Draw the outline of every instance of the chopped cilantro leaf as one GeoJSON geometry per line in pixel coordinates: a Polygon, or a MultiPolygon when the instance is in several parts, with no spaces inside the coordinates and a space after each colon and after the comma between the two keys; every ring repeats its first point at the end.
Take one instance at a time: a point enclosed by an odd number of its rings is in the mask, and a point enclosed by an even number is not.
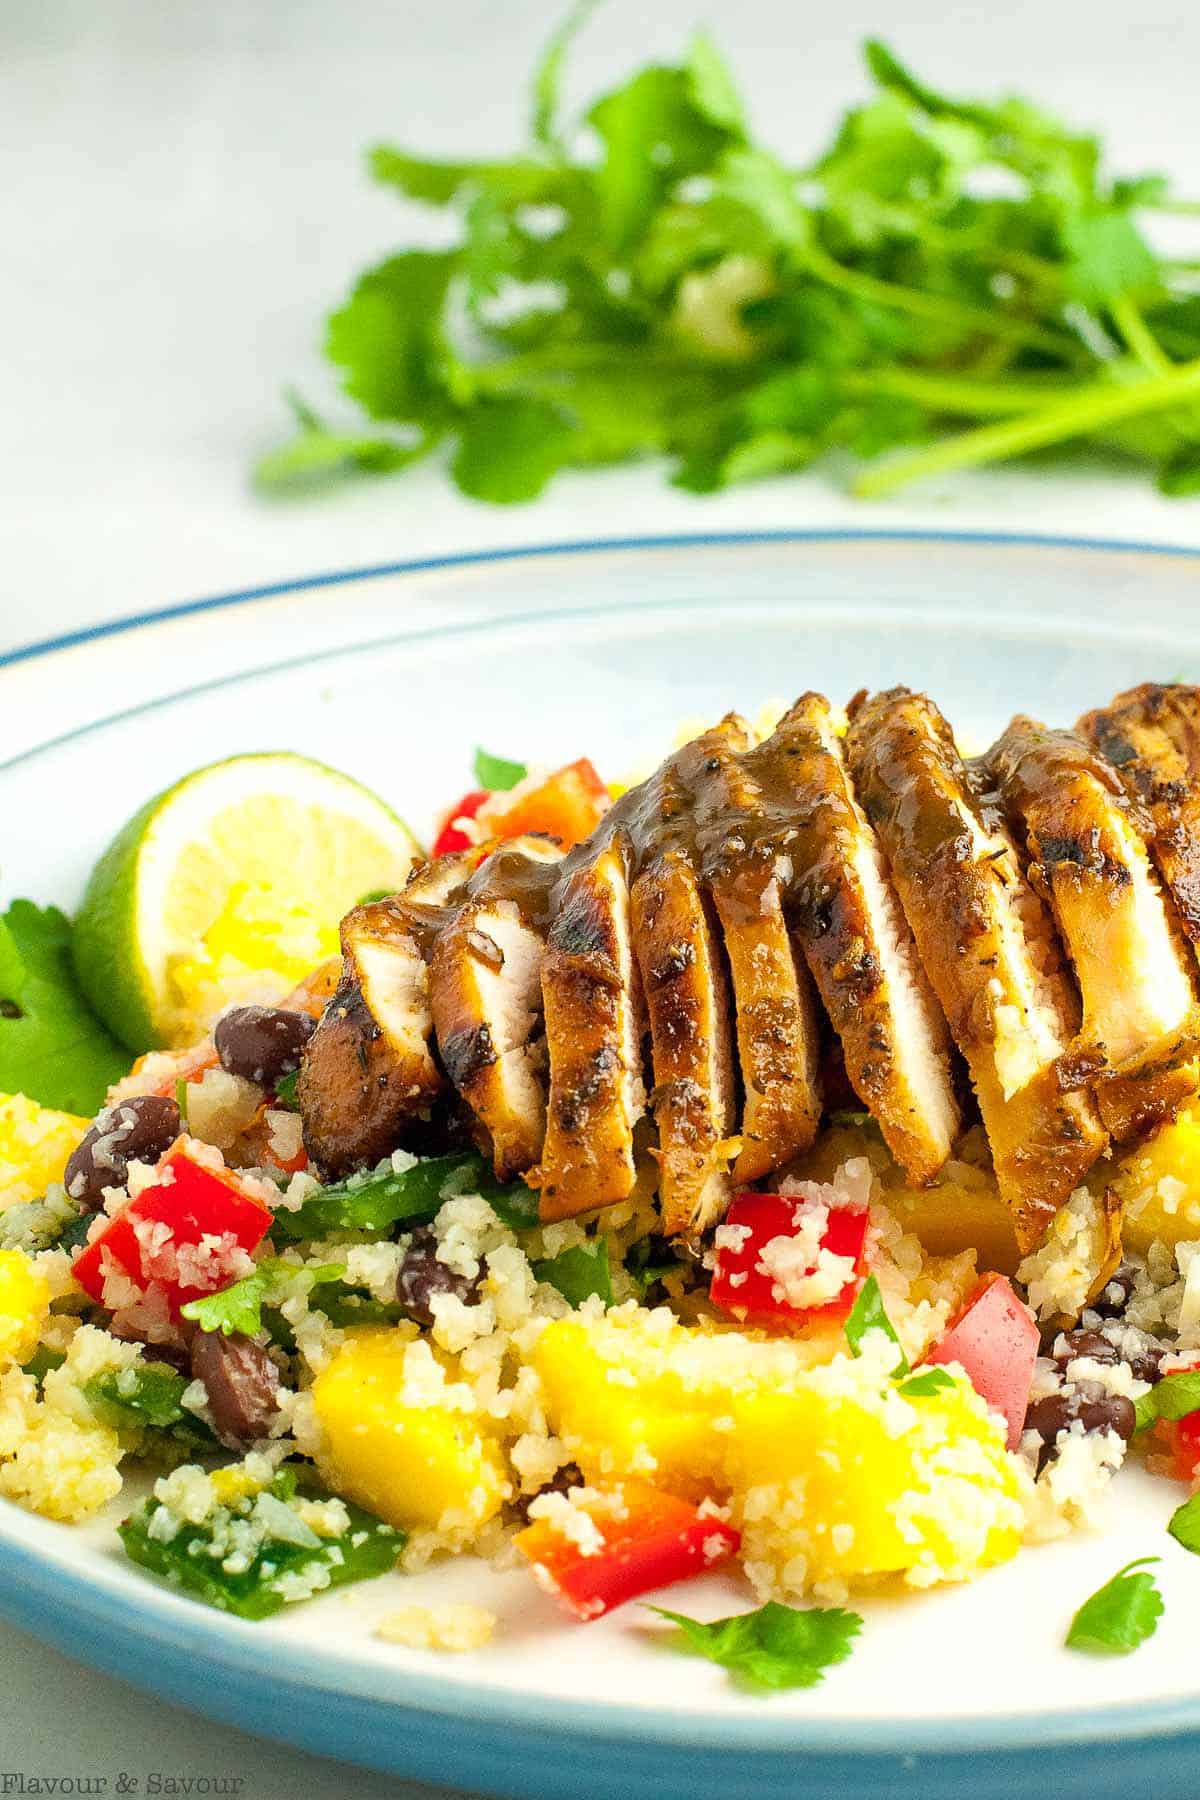
{"type": "Polygon", "coordinates": [[[0,1091],[24,1094],[41,1105],[90,1117],[102,1106],[107,1088],[127,1072],[131,1059],[88,1008],[78,988],[70,956],[71,924],[55,906],[41,909],[28,900],[15,900],[0,920],[0,1091]]]}
{"type": "Polygon", "coordinates": [[[344,1265],[334,1263],[305,1268],[280,1259],[266,1259],[248,1276],[220,1291],[186,1303],[181,1309],[183,1315],[209,1333],[218,1331],[227,1336],[237,1333],[252,1336],[262,1330],[262,1305],[283,1285],[298,1281],[307,1288],[340,1281],[345,1273],[344,1265]]]}
{"type": "Polygon", "coordinates": [[[921,1370],[905,1379],[900,1384],[898,1390],[901,1395],[907,1398],[921,1398],[928,1397],[956,1385],[954,1377],[944,1368],[934,1366],[921,1370]]]}
{"type": "Polygon", "coordinates": [[[1185,1370],[1165,1377],[1135,1401],[1135,1429],[1142,1432],[1159,1419],[1170,1421],[1178,1420],[1200,1409],[1200,1370],[1185,1370]]]}
{"type": "Polygon", "coordinates": [[[1146,1572],[1146,1565],[1158,1563],[1158,1557],[1146,1557],[1130,1563],[1086,1600],[1075,1615],[1066,1638],[1067,1647],[1098,1654],[1125,1654],[1135,1649],[1154,1633],[1164,1610],[1161,1596],[1152,1575],[1146,1572]]]}
{"type": "Polygon", "coordinates": [[[777,1690],[818,1685],[828,1668],[847,1659],[863,1623],[860,1615],[838,1608],[794,1608],[770,1601],[755,1611],[707,1623],[656,1606],[649,1609],[679,1627],[687,1648],[719,1664],[749,1686],[777,1690]]]}
{"type": "Polygon", "coordinates": [[[1194,1495],[1175,1510],[1168,1524],[1168,1532],[1183,1547],[1194,1554],[1200,1554],[1200,1495],[1194,1495]]]}
{"type": "Polygon", "coordinates": [[[909,1365],[898,1336],[885,1308],[876,1276],[868,1276],[845,1323],[845,1335],[854,1355],[860,1355],[863,1340],[870,1331],[881,1331],[894,1345],[898,1356],[892,1372],[900,1378],[909,1375],[909,1365]]]}
{"type": "Polygon", "coordinates": [[[481,748],[476,748],[474,762],[474,776],[479,787],[494,792],[511,790],[526,778],[528,771],[525,764],[508,760],[494,755],[481,748]]]}
{"type": "Polygon", "coordinates": [[[278,1109],[296,1113],[299,1109],[297,1090],[299,1070],[295,1070],[279,1078],[276,1084],[274,1098],[274,1106],[278,1109]]]}

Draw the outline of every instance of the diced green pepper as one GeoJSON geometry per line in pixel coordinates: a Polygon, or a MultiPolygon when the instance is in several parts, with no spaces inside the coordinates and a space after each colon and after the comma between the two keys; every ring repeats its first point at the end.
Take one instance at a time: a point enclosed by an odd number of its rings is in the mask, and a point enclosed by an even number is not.
{"type": "MultiPolygon", "coordinates": [[[[156,1498],[146,1502],[118,1529],[125,1551],[133,1561],[210,1606],[248,1620],[261,1620],[292,1603],[342,1585],[383,1574],[392,1568],[405,1542],[404,1534],[345,1501],[348,1526],[335,1536],[320,1536],[302,1517],[293,1470],[282,1470],[267,1489],[216,1509],[199,1525],[162,1517],[166,1510],[156,1498]]],[[[328,1494],[312,1492],[308,1498],[329,1499],[328,1494]]]]}
{"type": "Polygon", "coordinates": [[[378,1236],[398,1225],[407,1227],[430,1222],[445,1202],[463,1193],[481,1193],[509,1229],[527,1229],[537,1222],[537,1200],[527,1189],[499,1185],[482,1157],[470,1152],[423,1159],[399,1174],[390,1170],[356,1176],[314,1194],[293,1212],[281,1207],[275,1213],[272,1235],[276,1240],[293,1241],[316,1239],[347,1231],[368,1232],[378,1236]]]}
{"type": "Polygon", "coordinates": [[[214,1437],[202,1420],[182,1406],[182,1397],[190,1382],[166,1363],[147,1361],[124,1369],[107,1371],[89,1379],[81,1390],[100,1421],[118,1431],[149,1427],[165,1432],[176,1441],[207,1452],[214,1448],[214,1437]]]}

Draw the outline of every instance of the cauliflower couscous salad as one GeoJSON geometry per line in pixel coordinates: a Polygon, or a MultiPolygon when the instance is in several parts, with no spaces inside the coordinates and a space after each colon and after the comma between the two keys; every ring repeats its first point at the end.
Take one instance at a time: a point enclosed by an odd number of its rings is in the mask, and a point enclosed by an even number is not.
{"type": "MultiPolygon", "coordinates": [[[[1200,1297],[1200,688],[1142,685],[1062,730],[1019,715],[983,754],[968,755],[930,697],[901,688],[853,697],[844,713],[818,694],[694,731],[645,779],[608,785],[586,758],[549,772],[478,752],[474,788],[448,809],[427,855],[380,799],[302,756],[234,757],[189,776],[135,814],[96,867],[76,917],[16,900],[0,928],[0,1496],[62,1522],[110,1516],[122,1554],[194,1601],[255,1621],[340,1586],[468,1555],[526,1575],[574,1627],[613,1611],[761,1689],[810,1686],[855,1649],[861,1597],[968,1581],[1035,1544],[1102,1525],[1107,1487],[1135,1458],[1176,1490],[1171,1536],[1200,1552],[1200,1297]],[[710,1623],[672,1606],[672,1586],[719,1568],[744,1586],[742,1610],[710,1623]]],[[[1067,1643],[1079,1651],[1129,1652],[1151,1634],[1166,1603],[1147,1555],[1080,1600],[1067,1643]]],[[[497,1623],[482,1605],[403,1605],[378,1631],[416,1647],[477,1649],[497,1623]]]]}

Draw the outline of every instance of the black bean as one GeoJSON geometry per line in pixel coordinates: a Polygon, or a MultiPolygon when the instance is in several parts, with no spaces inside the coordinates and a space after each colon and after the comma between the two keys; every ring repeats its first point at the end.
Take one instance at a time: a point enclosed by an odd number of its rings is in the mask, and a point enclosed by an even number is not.
{"type": "Polygon", "coordinates": [[[1150,1342],[1125,1358],[1135,1378],[1154,1384],[1162,1378],[1162,1361],[1168,1353],[1168,1347],[1164,1344],[1150,1342]]]}
{"type": "Polygon", "coordinates": [[[1085,1357],[1110,1366],[1122,1360],[1116,1346],[1099,1332],[1082,1329],[1078,1329],[1060,1335],[1055,1342],[1053,1353],[1054,1361],[1063,1368],[1074,1359],[1085,1357]]]}
{"type": "Polygon", "coordinates": [[[1123,1314],[1135,1287],[1135,1276],[1132,1266],[1123,1262],[1116,1270],[1099,1295],[1090,1304],[1089,1309],[1105,1318],[1115,1318],[1123,1314]]]}
{"type": "Polygon", "coordinates": [[[183,1127],[176,1101],[158,1096],[137,1096],[117,1103],[100,1114],[67,1162],[63,1180],[68,1194],[85,1211],[98,1211],[102,1205],[104,1188],[125,1186],[130,1161],[153,1163],[169,1148],[183,1127]]]}
{"type": "Polygon", "coordinates": [[[1035,1431],[1043,1441],[1038,1460],[1039,1473],[1054,1452],[1055,1442],[1059,1433],[1079,1421],[1087,1434],[1111,1429],[1127,1443],[1135,1430],[1135,1410],[1132,1402],[1123,1396],[1108,1394],[1095,1383],[1083,1383],[1044,1397],[1031,1405],[1025,1418],[1025,1429],[1035,1431]]]}
{"type": "Polygon", "coordinates": [[[316,1029],[316,1021],[308,1014],[280,1008],[251,1005],[231,1009],[218,1020],[214,1032],[214,1042],[222,1069],[269,1088],[298,1068],[306,1045],[316,1029]]]}
{"type": "Polygon", "coordinates": [[[239,1448],[267,1435],[277,1412],[279,1375],[266,1350],[253,1339],[238,1332],[227,1336],[219,1331],[198,1331],[191,1341],[191,1374],[204,1384],[217,1436],[229,1448],[239,1448]]]}
{"type": "Polygon", "coordinates": [[[556,1493],[567,1494],[572,1487],[584,1486],[584,1478],[578,1465],[572,1462],[560,1467],[551,1478],[537,1493],[519,1496],[515,1503],[518,1514],[528,1522],[529,1508],[535,1498],[539,1498],[544,1494],[556,1493]]]}
{"type": "Polygon", "coordinates": [[[431,1327],[435,1321],[430,1302],[438,1294],[453,1294],[465,1304],[472,1302],[478,1294],[481,1277],[468,1278],[452,1269],[436,1255],[438,1240],[430,1226],[416,1228],[398,1271],[396,1287],[397,1300],[409,1316],[423,1326],[431,1327]]]}

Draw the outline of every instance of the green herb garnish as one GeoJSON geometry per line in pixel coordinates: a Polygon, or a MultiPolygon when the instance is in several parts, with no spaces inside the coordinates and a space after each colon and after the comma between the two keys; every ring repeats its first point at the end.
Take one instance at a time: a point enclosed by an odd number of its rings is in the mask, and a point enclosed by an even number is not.
{"type": "Polygon", "coordinates": [[[1143,1431],[1160,1419],[1174,1421],[1200,1409],[1200,1370],[1185,1370],[1163,1378],[1135,1401],[1135,1431],[1143,1431]]]}
{"type": "Polygon", "coordinates": [[[534,1261],[531,1265],[535,1278],[552,1286],[573,1306],[577,1307],[590,1297],[597,1296],[609,1307],[614,1302],[607,1239],[597,1238],[589,1245],[572,1247],[551,1258],[534,1261]]]}
{"type": "Polygon", "coordinates": [[[503,160],[436,160],[388,145],[370,151],[371,176],[406,199],[452,214],[448,248],[404,248],[364,274],[328,323],[326,352],[370,426],[330,426],[292,395],[299,435],[258,465],[261,484],[300,490],[345,471],[389,472],[448,445],[447,468],[464,493],[499,503],[533,499],[559,470],[665,454],[677,484],[700,493],[834,459],[861,465],[852,485],[863,496],[885,495],[922,477],[1082,443],[1144,464],[1167,495],[1200,491],[1200,301],[1194,291],[1195,256],[1159,254],[1142,229],[1144,215],[1173,204],[1162,176],[1113,177],[1103,169],[1100,145],[1022,98],[980,103],[943,94],[916,78],[878,41],[864,45],[872,93],[847,113],[813,162],[796,168],[758,139],[720,51],[702,35],[676,65],[645,65],[570,122],[560,115],[559,90],[566,48],[588,9],[575,8],[533,76],[531,143],[503,160]]]}
{"type": "Polygon", "coordinates": [[[1168,1532],[1182,1547],[1195,1554],[1200,1554],[1200,1495],[1193,1495],[1176,1509],[1168,1523],[1168,1532]]]}
{"type": "Polygon", "coordinates": [[[92,1013],[78,988],[71,960],[71,924],[55,906],[41,909],[28,900],[16,900],[0,918],[0,1092],[23,1094],[42,1105],[90,1117],[103,1104],[107,1088],[128,1071],[130,1057],[92,1013]]]}
{"type": "Polygon", "coordinates": [[[307,1267],[272,1258],[261,1262],[252,1274],[222,1290],[187,1303],[181,1309],[181,1314],[207,1332],[219,1331],[227,1336],[237,1333],[252,1336],[262,1329],[263,1303],[296,1282],[301,1282],[307,1290],[322,1284],[338,1282],[345,1273],[344,1264],[329,1264],[307,1267]]]}
{"type": "Polygon", "coordinates": [[[476,748],[474,762],[474,776],[479,787],[494,792],[511,790],[527,777],[528,770],[525,764],[509,761],[493,755],[481,748],[476,748]]]}
{"type": "Polygon", "coordinates": [[[1153,1577],[1146,1570],[1146,1565],[1158,1563],[1157,1556],[1134,1560],[1086,1600],[1075,1615],[1066,1638],[1067,1647],[1098,1654],[1127,1654],[1154,1634],[1164,1609],[1162,1599],[1153,1577]]]}
{"type": "MultiPolygon", "coordinates": [[[[333,1536],[320,1535],[305,1521],[294,1470],[283,1469],[267,1489],[227,1505],[217,1505],[201,1525],[171,1519],[164,1530],[160,1517],[165,1509],[156,1498],[146,1502],[118,1528],[122,1544],[132,1560],[209,1605],[252,1621],[268,1617],[288,1604],[341,1585],[388,1572],[405,1544],[403,1534],[346,1501],[347,1527],[333,1536]]],[[[327,1499],[323,1492],[310,1497],[327,1499]]]]}
{"type": "Polygon", "coordinates": [[[886,1311],[876,1277],[872,1274],[867,1277],[845,1323],[845,1336],[853,1354],[859,1356],[864,1337],[871,1331],[881,1331],[895,1346],[897,1357],[892,1372],[898,1379],[909,1375],[910,1367],[895,1329],[886,1311]]]}
{"type": "Polygon", "coordinates": [[[273,1104],[276,1108],[292,1112],[299,1112],[297,1093],[299,1070],[295,1070],[279,1078],[276,1084],[273,1104]]]}
{"type": "Polygon", "coordinates": [[[925,1398],[956,1385],[954,1377],[944,1368],[936,1366],[921,1369],[916,1373],[901,1381],[897,1391],[906,1398],[925,1398]]]}
{"type": "Polygon", "coordinates": [[[719,1664],[750,1686],[777,1689],[817,1686],[829,1667],[848,1659],[863,1622],[859,1615],[839,1608],[798,1609],[770,1601],[755,1611],[707,1623],[654,1606],[648,1609],[678,1626],[688,1648],[719,1664]]]}

